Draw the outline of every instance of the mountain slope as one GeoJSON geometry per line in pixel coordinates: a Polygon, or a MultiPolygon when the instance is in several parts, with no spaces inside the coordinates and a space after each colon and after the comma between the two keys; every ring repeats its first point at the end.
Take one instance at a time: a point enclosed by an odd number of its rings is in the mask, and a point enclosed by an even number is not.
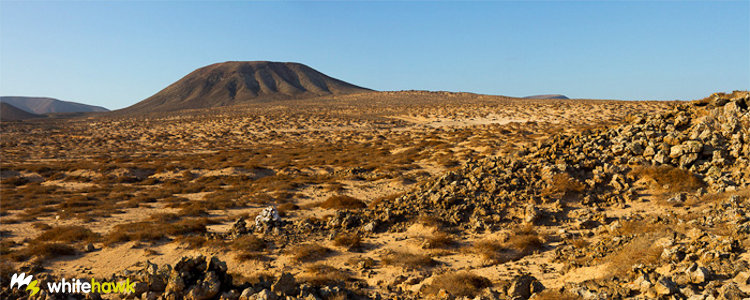
{"type": "Polygon", "coordinates": [[[535,95],[523,97],[523,98],[528,99],[570,99],[566,96],[561,94],[545,94],[541,95],[535,95]]]}
{"type": "Polygon", "coordinates": [[[88,105],[74,102],[58,100],[59,99],[44,97],[34,97],[12,96],[4,96],[0,98],[0,102],[9,104],[17,108],[33,114],[62,113],[85,112],[105,112],[109,110],[103,107],[88,105]]]}
{"type": "Polygon", "coordinates": [[[27,112],[14,106],[4,102],[0,102],[0,121],[15,121],[36,118],[43,118],[44,116],[39,115],[27,112]]]}
{"type": "Polygon", "coordinates": [[[166,111],[234,105],[244,102],[258,102],[272,100],[288,99],[365,92],[370,90],[330,77],[300,63],[257,61],[243,62],[235,61],[214,64],[197,69],[181,79],[154,95],[132,106],[121,110],[121,112],[130,113],[166,111]]]}

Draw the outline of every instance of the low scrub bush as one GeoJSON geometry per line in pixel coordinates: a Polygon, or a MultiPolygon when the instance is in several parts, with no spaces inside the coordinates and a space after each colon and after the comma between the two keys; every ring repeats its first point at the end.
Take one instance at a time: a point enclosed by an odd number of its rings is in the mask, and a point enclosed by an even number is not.
{"type": "Polygon", "coordinates": [[[291,211],[299,210],[301,208],[297,205],[292,203],[285,203],[278,206],[277,207],[278,212],[281,217],[287,216],[287,214],[291,211]]]}
{"type": "Polygon", "coordinates": [[[377,198],[370,203],[369,207],[373,208],[381,204],[382,203],[391,203],[397,199],[399,197],[403,195],[403,193],[395,193],[393,194],[392,194],[377,198]]]}
{"type": "Polygon", "coordinates": [[[157,241],[171,236],[175,236],[198,233],[205,233],[208,219],[184,219],[177,222],[171,223],[139,222],[116,225],[108,234],[104,236],[104,243],[107,245],[130,241],[157,241]]]}
{"type": "Polygon", "coordinates": [[[431,284],[425,286],[424,291],[426,294],[437,295],[440,290],[445,290],[455,297],[467,297],[472,298],[478,296],[484,288],[491,287],[492,283],[489,279],[469,272],[460,272],[456,273],[453,272],[440,275],[436,277],[431,284]]]}
{"type": "Polygon", "coordinates": [[[544,248],[544,236],[540,235],[533,227],[528,226],[518,228],[508,238],[503,241],[495,240],[481,240],[474,243],[471,250],[486,260],[493,263],[502,263],[519,259],[540,250],[544,248]]]}
{"type": "Polygon", "coordinates": [[[72,225],[64,226],[53,227],[47,230],[37,237],[36,239],[40,241],[56,241],[72,243],[77,242],[91,242],[96,240],[101,236],[98,234],[93,232],[89,229],[82,226],[72,225]]]}
{"type": "Polygon", "coordinates": [[[266,242],[254,235],[250,234],[249,235],[245,235],[238,238],[231,242],[231,248],[236,251],[243,251],[248,252],[246,251],[254,252],[261,251],[266,249],[266,242]]]}
{"type": "Polygon", "coordinates": [[[546,289],[539,293],[535,294],[534,299],[539,300],[574,300],[581,299],[579,295],[568,292],[550,289],[546,289]]]}
{"type": "Polygon", "coordinates": [[[553,195],[559,195],[564,197],[569,196],[575,195],[580,193],[585,190],[585,185],[576,179],[571,176],[567,173],[561,173],[553,176],[547,187],[544,191],[546,194],[553,195]]]}
{"type": "Polygon", "coordinates": [[[423,236],[422,239],[423,239],[422,248],[429,249],[442,249],[450,247],[456,245],[457,242],[454,236],[450,234],[440,231],[438,231],[430,235],[423,236]]]}
{"type": "Polygon", "coordinates": [[[330,197],[321,203],[320,202],[320,207],[328,209],[356,209],[365,208],[367,205],[361,200],[350,196],[344,195],[336,195],[330,197]]]}
{"type": "Polygon", "coordinates": [[[347,233],[343,233],[336,236],[333,243],[337,246],[345,248],[350,251],[360,249],[362,245],[361,242],[362,238],[358,235],[353,233],[349,234],[347,233]]]}
{"type": "Polygon", "coordinates": [[[393,251],[385,254],[381,256],[381,260],[384,264],[403,267],[404,268],[419,269],[437,266],[437,262],[429,256],[425,254],[398,252],[393,251]]]}
{"type": "Polygon", "coordinates": [[[301,278],[302,281],[313,286],[324,286],[343,285],[343,283],[352,279],[351,275],[346,271],[324,264],[313,264],[305,268],[305,274],[301,278]]]}
{"type": "Polygon", "coordinates": [[[643,166],[634,168],[629,174],[639,179],[645,179],[653,184],[655,189],[664,191],[670,193],[675,193],[679,192],[692,191],[705,186],[704,182],[689,171],[671,166],[665,165],[658,166],[643,166]]]}
{"type": "Polygon", "coordinates": [[[654,234],[648,234],[642,236],[636,237],[618,251],[608,255],[604,260],[608,262],[607,267],[607,271],[610,276],[615,276],[627,274],[632,268],[636,264],[652,265],[660,260],[661,253],[663,252],[663,247],[655,244],[660,235],[654,234]]]}
{"type": "Polygon", "coordinates": [[[329,254],[331,250],[327,248],[316,243],[307,243],[293,246],[288,250],[288,254],[295,260],[299,262],[310,262],[319,260],[323,258],[329,254]]]}
{"type": "Polygon", "coordinates": [[[29,244],[26,248],[10,253],[11,258],[16,261],[25,261],[32,257],[36,257],[42,260],[57,258],[61,256],[76,255],[76,250],[72,247],[64,243],[36,242],[34,242],[29,244]]]}

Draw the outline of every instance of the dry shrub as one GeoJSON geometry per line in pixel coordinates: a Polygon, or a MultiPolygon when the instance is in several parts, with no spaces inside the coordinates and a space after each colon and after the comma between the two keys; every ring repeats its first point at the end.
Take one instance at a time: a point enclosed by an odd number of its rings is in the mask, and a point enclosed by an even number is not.
{"type": "Polygon", "coordinates": [[[23,221],[18,218],[13,218],[3,217],[5,218],[0,218],[0,224],[15,224],[20,223],[23,221]]]}
{"type": "Polygon", "coordinates": [[[539,293],[535,294],[534,299],[537,300],[575,300],[580,299],[580,296],[569,292],[564,291],[560,291],[552,289],[546,289],[539,293]]]}
{"type": "Polygon", "coordinates": [[[83,208],[87,210],[94,208],[100,204],[100,202],[98,199],[88,196],[80,195],[76,195],[66,199],[58,206],[62,209],[69,210],[73,210],[77,208],[83,208]]]}
{"type": "Polygon", "coordinates": [[[172,236],[176,236],[197,233],[202,233],[206,231],[207,219],[187,219],[172,223],[139,222],[116,225],[104,238],[105,245],[110,245],[123,242],[132,241],[157,241],[172,236]]]}
{"type": "Polygon", "coordinates": [[[301,208],[297,205],[292,203],[285,203],[278,206],[277,207],[278,212],[281,217],[287,216],[288,212],[298,210],[301,208]]]}
{"type": "Polygon", "coordinates": [[[262,260],[266,257],[264,253],[258,252],[251,252],[247,251],[245,252],[239,252],[235,254],[235,258],[239,261],[248,261],[253,260],[255,261],[262,260]]]}
{"type": "Polygon", "coordinates": [[[540,234],[531,226],[525,226],[517,229],[503,242],[496,240],[481,240],[474,243],[472,247],[471,251],[479,255],[484,259],[493,263],[502,263],[520,259],[537,251],[543,249],[544,245],[544,237],[540,234]]]}
{"type": "Polygon", "coordinates": [[[156,250],[151,248],[146,248],[148,249],[144,249],[144,254],[148,256],[152,256],[159,255],[162,254],[156,250]]]}
{"type": "Polygon", "coordinates": [[[344,185],[338,182],[328,182],[330,183],[325,183],[323,187],[325,191],[330,192],[334,192],[339,193],[345,191],[346,189],[344,185]]]}
{"type": "Polygon", "coordinates": [[[404,194],[402,193],[395,193],[393,194],[392,194],[377,198],[370,203],[369,207],[373,208],[382,203],[390,203],[394,202],[397,198],[402,196],[404,194]]]}
{"type": "Polygon", "coordinates": [[[251,252],[261,251],[266,249],[266,242],[261,239],[256,237],[255,235],[249,234],[250,235],[245,235],[234,240],[231,244],[231,249],[238,251],[253,251],[251,252]]]}
{"type": "Polygon", "coordinates": [[[36,242],[30,244],[25,248],[10,254],[12,259],[18,261],[24,261],[32,257],[37,257],[43,260],[55,258],[62,256],[72,255],[76,254],[76,250],[72,247],[66,244],[62,243],[36,242]]]}
{"type": "Polygon", "coordinates": [[[17,269],[13,267],[10,263],[6,261],[2,261],[1,263],[0,261],[0,284],[4,285],[10,282],[11,278],[11,274],[17,273],[17,269]]]}
{"type": "Polygon", "coordinates": [[[571,176],[567,173],[561,173],[553,176],[553,177],[547,188],[543,191],[547,194],[554,195],[563,195],[565,196],[577,194],[581,192],[585,189],[585,185],[576,179],[571,176]]]}
{"type": "Polygon", "coordinates": [[[517,230],[505,243],[509,247],[517,252],[522,257],[531,254],[535,251],[540,250],[544,247],[544,237],[537,232],[533,227],[527,226],[517,230]]]}
{"type": "Polygon", "coordinates": [[[442,288],[447,291],[452,295],[458,297],[475,297],[485,288],[492,286],[492,282],[487,278],[467,272],[459,272],[455,273],[451,272],[440,275],[435,278],[432,283],[424,287],[424,291],[426,294],[437,295],[442,288]]]}
{"type": "Polygon", "coordinates": [[[417,223],[419,223],[427,227],[431,227],[440,228],[444,227],[445,223],[444,222],[441,218],[431,215],[420,215],[417,219],[417,223]]]}
{"type": "Polygon", "coordinates": [[[155,185],[161,183],[161,181],[155,178],[148,178],[139,182],[139,184],[144,185],[155,185]]]}
{"type": "Polygon", "coordinates": [[[249,275],[247,275],[240,273],[231,273],[232,277],[233,285],[240,286],[248,284],[251,285],[255,285],[266,282],[274,282],[275,276],[271,272],[265,271],[256,271],[249,275]]]}
{"type": "Polygon", "coordinates": [[[0,183],[15,186],[19,186],[24,185],[30,182],[27,178],[19,176],[12,176],[14,177],[5,178],[0,181],[0,183]]]}
{"type": "Polygon", "coordinates": [[[339,285],[352,279],[349,273],[343,270],[324,264],[313,264],[305,268],[306,274],[300,277],[302,281],[313,286],[326,286],[339,285]]]}
{"type": "Polygon", "coordinates": [[[610,276],[624,275],[631,270],[634,265],[638,264],[651,265],[659,261],[664,248],[654,243],[661,235],[650,234],[637,237],[632,240],[621,249],[607,256],[604,261],[610,262],[607,266],[607,271],[610,276]]]}
{"type": "Polygon", "coordinates": [[[293,203],[285,203],[280,205],[276,208],[280,211],[291,211],[300,209],[301,208],[297,205],[293,203]]]}
{"type": "Polygon", "coordinates": [[[347,259],[345,265],[353,266],[357,266],[358,268],[367,269],[371,269],[375,267],[377,263],[376,262],[373,258],[369,257],[356,256],[352,256],[348,258],[347,259]]]}
{"type": "Polygon", "coordinates": [[[316,243],[307,243],[293,246],[287,251],[293,259],[299,262],[308,262],[320,260],[329,254],[331,250],[327,248],[316,243]]]}
{"type": "Polygon", "coordinates": [[[719,236],[732,237],[738,237],[739,239],[739,233],[737,232],[741,229],[736,224],[722,223],[718,223],[708,230],[711,234],[714,234],[719,236]]]}
{"type": "Polygon", "coordinates": [[[503,246],[503,244],[498,241],[492,240],[481,240],[474,243],[471,249],[471,251],[481,256],[484,260],[493,262],[494,263],[501,263],[506,262],[512,260],[512,255],[511,251],[503,246]]]}
{"type": "Polygon", "coordinates": [[[188,249],[210,248],[217,249],[226,249],[227,243],[224,239],[218,238],[211,238],[206,236],[200,235],[189,235],[185,236],[178,236],[175,240],[186,245],[188,249]]]}
{"type": "Polygon", "coordinates": [[[367,205],[361,200],[350,196],[344,195],[336,195],[330,197],[318,205],[323,208],[330,209],[356,209],[365,208],[367,205]]]}
{"type": "Polygon", "coordinates": [[[590,243],[590,242],[582,238],[577,238],[573,240],[570,243],[573,247],[578,249],[582,249],[589,245],[590,243]]]}
{"type": "Polygon", "coordinates": [[[71,243],[74,242],[93,241],[99,238],[101,236],[93,232],[89,229],[82,226],[72,225],[67,226],[62,226],[54,227],[44,232],[35,239],[42,241],[56,241],[67,242],[71,243]]]}
{"type": "Polygon", "coordinates": [[[72,247],[63,243],[46,243],[36,243],[29,245],[27,249],[29,254],[39,256],[45,258],[53,258],[57,256],[72,255],[76,254],[76,250],[72,247]]]}
{"type": "Polygon", "coordinates": [[[612,234],[624,236],[633,235],[637,235],[656,232],[665,232],[672,229],[676,229],[676,226],[669,226],[669,227],[664,224],[650,222],[639,220],[635,220],[631,221],[626,221],[622,222],[620,227],[616,228],[612,234]]]}
{"type": "Polygon", "coordinates": [[[441,231],[437,231],[431,235],[423,236],[422,239],[423,239],[422,248],[429,249],[442,249],[447,248],[453,246],[457,243],[455,237],[452,235],[441,231]]]}
{"type": "Polygon", "coordinates": [[[327,297],[327,300],[347,300],[351,298],[344,292],[338,292],[340,293],[333,294],[327,297]]]}
{"type": "Polygon", "coordinates": [[[121,207],[126,208],[136,208],[140,206],[145,206],[147,202],[148,203],[153,203],[157,202],[157,198],[153,197],[150,197],[146,195],[141,195],[128,199],[130,200],[124,201],[121,205],[121,207]]]}
{"type": "Polygon", "coordinates": [[[45,223],[39,222],[35,222],[37,223],[33,223],[32,226],[33,227],[36,229],[41,230],[48,230],[52,228],[53,227],[45,223]]]}
{"type": "Polygon", "coordinates": [[[182,217],[178,215],[173,213],[157,213],[150,215],[148,219],[151,221],[162,223],[168,222],[172,222],[180,219],[182,217]]]}
{"type": "Polygon", "coordinates": [[[190,200],[186,198],[182,197],[173,196],[169,196],[159,201],[166,204],[165,207],[172,208],[180,207],[184,205],[186,203],[190,202],[190,200]]]}
{"type": "Polygon", "coordinates": [[[211,200],[193,201],[184,203],[180,206],[181,210],[179,214],[183,216],[204,216],[209,214],[208,211],[213,210],[223,210],[241,207],[241,205],[236,201],[234,197],[229,197],[232,199],[220,199],[208,198],[212,195],[210,195],[205,198],[211,200]]]}
{"type": "Polygon", "coordinates": [[[104,245],[109,246],[119,243],[131,241],[155,241],[163,239],[167,237],[167,234],[156,228],[146,229],[142,228],[138,229],[130,228],[122,225],[116,225],[104,238],[104,245]]]}
{"type": "Polygon", "coordinates": [[[250,190],[252,192],[261,192],[284,191],[293,191],[303,187],[309,183],[305,178],[301,176],[296,176],[282,175],[276,174],[278,175],[269,176],[257,179],[253,181],[253,184],[250,190]]]}
{"type": "MultiPolygon", "coordinates": [[[[717,193],[713,193],[704,195],[698,200],[702,203],[713,203],[726,200],[733,196],[740,196],[740,202],[746,202],[746,203],[750,201],[750,188],[743,188],[745,189],[740,189],[736,191],[717,193]]],[[[690,199],[686,200],[686,204],[690,205],[690,199]]],[[[694,204],[698,203],[691,203],[694,204]]]]}
{"type": "Polygon", "coordinates": [[[434,260],[429,256],[425,254],[411,253],[392,251],[381,256],[381,260],[384,264],[388,265],[399,266],[405,268],[418,269],[430,267],[433,267],[437,265],[437,261],[434,260]]]}
{"type": "Polygon", "coordinates": [[[0,241],[0,255],[6,255],[13,252],[15,250],[11,249],[14,248],[18,246],[20,246],[20,244],[12,240],[5,239],[0,241]]]}
{"type": "Polygon", "coordinates": [[[357,234],[353,233],[343,233],[336,236],[333,243],[337,246],[345,248],[350,251],[356,249],[360,249],[362,245],[361,243],[362,241],[361,237],[357,234]]]}
{"type": "Polygon", "coordinates": [[[454,159],[450,156],[444,156],[437,159],[437,162],[444,167],[449,169],[452,168],[456,167],[460,165],[460,163],[458,160],[454,159]]]}
{"type": "Polygon", "coordinates": [[[186,244],[188,249],[196,249],[201,248],[207,245],[209,240],[205,237],[201,236],[185,236],[178,239],[180,243],[186,244]]]}
{"type": "Polygon", "coordinates": [[[629,174],[639,179],[644,179],[656,184],[655,188],[670,193],[675,193],[679,192],[692,191],[705,186],[704,182],[689,171],[671,166],[665,165],[659,166],[642,166],[634,168],[629,174]]]}

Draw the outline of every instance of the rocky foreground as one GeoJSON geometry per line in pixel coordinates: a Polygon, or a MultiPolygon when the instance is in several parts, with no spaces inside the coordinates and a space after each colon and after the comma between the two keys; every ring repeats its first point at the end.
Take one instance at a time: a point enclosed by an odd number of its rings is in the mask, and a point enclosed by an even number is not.
{"type": "MultiPolygon", "coordinates": [[[[285,220],[273,207],[265,210],[252,221],[241,219],[224,234],[208,234],[208,239],[229,240],[256,234],[280,244],[322,237],[336,237],[348,234],[370,238],[403,232],[416,224],[429,223],[452,236],[461,237],[511,231],[498,245],[475,243],[474,249],[490,249],[486,265],[503,266],[507,263],[534,264],[528,257],[545,255],[549,259],[539,273],[527,270],[508,279],[489,281],[481,268],[441,273],[407,272],[378,286],[368,286],[364,280],[338,280],[341,270],[319,264],[315,280],[287,272],[241,280],[228,272],[227,264],[214,257],[185,257],[173,265],[141,264],[108,280],[137,280],[136,292],[126,298],[151,299],[570,299],[742,299],[750,297],[750,115],[750,92],[734,92],[680,105],[667,114],[632,116],[624,124],[581,132],[574,135],[560,135],[507,156],[468,162],[457,170],[420,185],[407,194],[373,203],[367,208],[341,210],[329,218],[285,220]],[[507,247],[513,240],[538,235],[531,250],[507,247]],[[542,277],[557,278],[545,282],[542,277]]],[[[353,268],[365,277],[378,262],[361,259],[353,268]]],[[[25,298],[27,292],[10,290],[3,283],[0,298],[25,298]]],[[[46,299],[66,299],[43,292],[33,298],[46,299]]],[[[424,249],[436,248],[426,242],[424,249]]],[[[98,298],[97,294],[78,297],[98,298]]]]}

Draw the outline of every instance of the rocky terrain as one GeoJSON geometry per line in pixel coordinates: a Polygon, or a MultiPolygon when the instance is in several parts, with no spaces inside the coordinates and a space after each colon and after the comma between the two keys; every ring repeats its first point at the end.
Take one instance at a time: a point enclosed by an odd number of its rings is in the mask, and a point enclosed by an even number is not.
{"type": "MultiPolygon", "coordinates": [[[[181,112],[9,124],[2,127],[2,263],[0,298],[25,298],[27,292],[7,289],[10,274],[24,270],[43,281],[64,277],[138,281],[132,298],[155,299],[744,299],[750,295],[750,93],[715,94],[703,100],[681,103],[506,98],[462,93],[408,91],[359,93],[181,112]]],[[[58,299],[58,295],[42,293],[36,299],[58,299]]]]}

